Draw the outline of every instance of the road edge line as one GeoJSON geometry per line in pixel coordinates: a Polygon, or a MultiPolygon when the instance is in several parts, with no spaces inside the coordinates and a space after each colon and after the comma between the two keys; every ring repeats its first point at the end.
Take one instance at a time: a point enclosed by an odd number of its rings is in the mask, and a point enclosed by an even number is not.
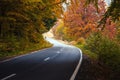
{"type": "Polygon", "coordinates": [[[80,54],[80,59],[78,64],[71,77],[70,80],[74,80],[78,72],[82,62],[82,52],[79,48],[75,47],[76,48],[79,50],[80,54]]]}
{"type": "Polygon", "coordinates": [[[48,47],[50,48],[45,48],[40,50],[32,51],[34,52],[29,52],[25,54],[19,55],[15,57],[10,58],[0,61],[0,64],[6,62],[19,58],[25,56],[32,54],[34,54],[36,52],[42,51],[53,47],[48,47]]]}

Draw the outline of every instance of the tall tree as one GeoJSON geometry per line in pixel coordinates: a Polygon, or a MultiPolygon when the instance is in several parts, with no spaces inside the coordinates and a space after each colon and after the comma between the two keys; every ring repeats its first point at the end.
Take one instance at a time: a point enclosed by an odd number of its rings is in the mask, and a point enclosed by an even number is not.
{"type": "Polygon", "coordinates": [[[43,40],[42,37],[42,33],[46,32],[49,28],[50,27],[54,24],[55,21],[53,20],[56,18],[61,17],[62,9],[62,3],[66,0],[0,0],[0,44],[4,42],[5,43],[7,44],[9,41],[9,43],[14,40],[21,42],[22,39],[24,43],[26,40],[26,44],[28,42],[34,43],[38,43],[43,40]],[[49,24],[49,25],[47,24],[48,22],[49,24]]]}
{"type": "Polygon", "coordinates": [[[37,32],[44,32],[43,27],[47,27],[45,26],[44,25],[44,18],[50,19],[51,17],[51,19],[55,17],[61,17],[58,15],[62,12],[62,8],[61,4],[62,2],[61,0],[57,1],[59,0],[51,0],[53,1],[49,0],[50,1],[44,0],[1,0],[0,3],[0,14],[1,12],[0,16],[1,30],[1,36],[4,35],[2,36],[6,35],[10,35],[8,34],[4,34],[4,29],[2,28],[6,26],[6,29],[8,29],[8,27],[12,26],[11,28],[19,26],[22,27],[26,25],[30,25],[34,26],[35,29],[36,27],[37,32]],[[4,24],[5,22],[5,26],[4,24]]]}
{"type": "Polygon", "coordinates": [[[73,2],[69,7],[68,11],[66,13],[65,11],[64,20],[65,26],[69,29],[68,32],[69,36],[71,37],[71,36],[76,39],[79,37],[84,37],[84,38],[88,36],[90,32],[95,31],[96,29],[96,25],[97,27],[98,23],[100,20],[102,16],[105,12],[106,11],[105,6],[105,2],[103,1],[99,1],[98,5],[99,5],[98,11],[96,9],[93,4],[89,4],[89,5],[85,7],[85,4],[82,3],[85,3],[85,0],[80,0],[78,4],[77,2],[78,6],[75,6],[76,2],[75,4],[75,0],[74,0],[74,4],[73,2]],[[99,13],[97,12],[99,11],[99,13]]]}

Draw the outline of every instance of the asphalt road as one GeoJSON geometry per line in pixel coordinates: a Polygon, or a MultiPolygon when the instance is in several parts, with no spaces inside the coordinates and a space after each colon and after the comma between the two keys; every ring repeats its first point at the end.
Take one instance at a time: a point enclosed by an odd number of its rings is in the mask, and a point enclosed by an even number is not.
{"type": "Polygon", "coordinates": [[[6,61],[0,62],[0,80],[70,80],[70,79],[74,72],[81,58],[79,49],[78,49],[74,47],[62,44],[54,40],[50,39],[48,40],[54,43],[55,43],[54,47],[46,49],[39,51],[33,52],[29,54],[16,57],[6,61]]]}

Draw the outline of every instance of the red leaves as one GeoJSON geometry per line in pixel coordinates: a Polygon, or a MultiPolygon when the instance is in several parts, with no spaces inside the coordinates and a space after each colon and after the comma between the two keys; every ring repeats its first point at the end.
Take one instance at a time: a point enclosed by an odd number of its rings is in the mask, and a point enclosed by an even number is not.
{"type": "MultiPolygon", "coordinates": [[[[79,1],[77,6],[75,6],[75,3],[72,3],[69,7],[67,11],[66,13],[65,11],[64,18],[65,27],[67,27],[69,29],[68,34],[74,34],[74,37],[79,38],[77,37],[82,37],[86,38],[91,32],[98,30],[97,26],[99,21],[100,21],[104,14],[106,10],[105,8],[106,6],[105,2],[100,0],[98,3],[98,11],[100,12],[97,12],[97,10],[93,4],[89,4],[89,5],[85,7],[84,2],[85,4],[85,0],[81,0],[79,1]]],[[[105,32],[105,34],[109,35],[111,38],[114,37],[116,31],[115,29],[115,25],[116,24],[112,23],[110,25],[108,21],[106,25],[107,26],[105,32]]],[[[69,37],[71,37],[70,35],[69,37]]]]}

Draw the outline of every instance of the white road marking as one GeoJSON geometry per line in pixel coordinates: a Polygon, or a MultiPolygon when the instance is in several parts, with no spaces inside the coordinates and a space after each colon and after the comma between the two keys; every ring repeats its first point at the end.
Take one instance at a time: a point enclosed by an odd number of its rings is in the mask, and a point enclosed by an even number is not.
{"type": "Polygon", "coordinates": [[[57,55],[56,53],[52,58],[53,59],[54,58],[60,54],[60,51],[57,51],[57,55]]]}
{"type": "Polygon", "coordinates": [[[16,75],[17,74],[12,74],[8,76],[0,80],[6,80],[16,75]]]}
{"type": "Polygon", "coordinates": [[[43,60],[46,61],[47,61],[51,58],[49,57],[48,57],[43,60]]]}
{"type": "Polygon", "coordinates": [[[7,62],[18,58],[23,57],[28,55],[33,54],[36,52],[43,51],[49,48],[46,48],[41,50],[31,52],[29,53],[18,56],[11,58],[1,61],[0,62],[1,63],[7,62]]]}
{"type": "Polygon", "coordinates": [[[75,47],[76,48],[79,50],[80,55],[80,59],[78,64],[75,70],[70,79],[70,80],[74,80],[77,74],[79,69],[82,62],[82,52],[79,48],[75,47]]]}

